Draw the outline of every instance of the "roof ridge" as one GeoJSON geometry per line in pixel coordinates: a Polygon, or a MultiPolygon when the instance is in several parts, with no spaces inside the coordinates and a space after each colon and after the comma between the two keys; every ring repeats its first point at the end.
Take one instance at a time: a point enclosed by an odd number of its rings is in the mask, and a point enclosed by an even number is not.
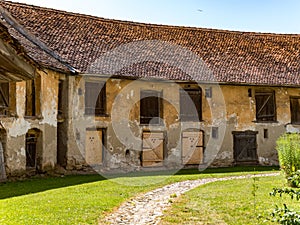
{"type": "Polygon", "coordinates": [[[299,37],[300,35],[300,34],[293,34],[264,32],[244,31],[229,30],[225,29],[209,28],[199,27],[187,26],[177,25],[159,24],[142,22],[138,22],[126,20],[114,19],[101,17],[87,14],[72,12],[64,10],[45,7],[28,4],[24,3],[7,1],[8,0],[0,0],[2,2],[9,3],[7,4],[20,6],[33,9],[37,9],[45,11],[50,11],[71,16],[78,16],[90,19],[106,22],[124,24],[138,26],[147,26],[172,29],[178,29],[197,30],[197,31],[201,30],[209,32],[219,33],[234,34],[246,35],[263,36],[272,36],[276,37],[277,36],[281,37],[284,36],[295,37],[299,37]]]}

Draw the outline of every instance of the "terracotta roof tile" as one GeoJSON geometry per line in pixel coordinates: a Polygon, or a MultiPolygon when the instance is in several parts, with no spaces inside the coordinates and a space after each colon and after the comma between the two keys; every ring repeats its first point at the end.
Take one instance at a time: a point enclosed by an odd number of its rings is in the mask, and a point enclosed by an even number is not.
{"type": "Polygon", "coordinates": [[[4,44],[4,49],[1,50],[2,59],[2,63],[5,62],[5,63],[0,65],[0,69],[1,73],[0,78],[1,81],[17,81],[34,78],[34,73],[33,75],[29,65],[33,65],[39,68],[40,66],[27,54],[25,49],[24,48],[20,43],[18,40],[11,36],[7,28],[7,27],[0,23],[0,37],[3,42],[2,45],[4,44]],[[18,57],[16,56],[18,56],[24,60],[29,67],[25,66],[26,68],[19,67],[19,64],[14,67],[9,64],[12,63],[18,62],[18,57]],[[5,48],[9,46],[9,50],[5,48]],[[8,58],[5,57],[9,54],[8,58]],[[6,58],[4,61],[2,58],[6,58]]]}
{"type": "MultiPolygon", "coordinates": [[[[146,24],[113,20],[78,14],[15,3],[1,1],[0,4],[23,26],[68,63],[82,72],[95,73],[101,73],[138,78],[156,78],[180,80],[188,80],[207,81],[213,80],[228,83],[283,85],[300,85],[300,34],[276,34],[245,32],[237,32],[220,30],[197,28],[146,24]]],[[[11,34],[20,41],[30,56],[40,63],[46,66],[65,70],[66,68],[47,55],[11,28],[10,29],[11,34]]]]}

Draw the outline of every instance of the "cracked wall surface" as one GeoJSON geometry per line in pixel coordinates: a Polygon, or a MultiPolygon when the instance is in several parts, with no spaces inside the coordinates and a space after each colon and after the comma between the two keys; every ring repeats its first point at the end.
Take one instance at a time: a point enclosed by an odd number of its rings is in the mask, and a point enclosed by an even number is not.
{"type": "Polygon", "coordinates": [[[204,166],[231,166],[236,164],[234,153],[234,132],[256,132],[256,143],[257,163],[264,165],[278,165],[277,153],[275,147],[277,138],[285,132],[299,132],[300,126],[291,123],[290,96],[300,96],[298,88],[282,87],[269,87],[205,84],[199,84],[183,82],[169,82],[150,80],[135,80],[86,76],[70,76],[49,70],[43,71],[36,70],[38,80],[35,94],[37,111],[35,116],[26,116],[26,81],[10,83],[11,91],[10,96],[9,115],[2,115],[1,120],[3,127],[5,139],[5,149],[4,153],[7,176],[19,175],[28,172],[26,136],[30,130],[37,130],[39,138],[36,144],[36,161],[35,172],[53,170],[57,164],[69,170],[78,170],[90,167],[106,170],[120,169],[125,171],[140,170],[148,167],[173,168],[181,168],[185,162],[195,162],[195,159],[187,160],[183,158],[183,135],[185,131],[196,136],[196,132],[203,134],[203,144],[198,161],[204,166]],[[162,123],[154,125],[145,125],[140,123],[140,93],[144,90],[153,90],[162,94],[162,123]],[[101,116],[85,115],[85,82],[106,82],[106,114],[101,116]],[[182,121],[180,117],[180,99],[179,94],[181,89],[200,89],[202,93],[202,118],[199,122],[191,121],[182,121]],[[259,122],[256,118],[256,106],[255,93],[262,90],[275,91],[276,121],[270,122],[259,122]],[[161,138],[161,149],[157,151],[159,163],[152,162],[143,164],[143,136],[147,132],[157,133],[161,138]],[[211,90],[211,96],[206,95],[207,90],[211,90]],[[58,82],[62,82],[60,94],[58,82]],[[59,103],[61,108],[58,115],[58,107],[59,103]]]}
{"type": "Polygon", "coordinates": [[[67,77],[69,84],[68,89],[69,103],[72,107],[65,122],[65,136],[67,149],[66,156],[68,169],[79,169],[88,165],[85,160],[86,150],[86,130],[92,128],[105,130],[103,161],[100,167],[107,169],[125,169],[132,170],[141,169],[142,136],[144,131],[160,132],[164,133],[164,167],[182,167],[182,132],[188,129],[204,131],[204,162],[212,166],[230,166],[235,164],[233,149],[234,141],[232,131],[257,131],[257,159],[259,164],[266,165],[277,165],[278,161],[275,146],[276,139],[285,131],[298,130],[298,125],[291,124],[289,100],[290,96],[299,96],[298,88],[245,86],[232,85],[194,84],[155,81],[116,79],[110,79],[95,77],[67,77]],[[150,126],[140,125],[140,117],[139,99],[141,90],[153,90],[163,93],[163,124],[150,126]],[[107,100],[107,115],[95,117],[84,115],[84,84],[85,80],[96,82],[101,81],[106,81],[107,100]],[[202,114],[203,120],[198,122],[181,122],[179,116],[179,89],[200,87],[202,91],[202,114]],[[276,101],[277,120],[273,122],[256,122],[255,91],[265,89],[275,91],[276,101]],[[205,97],[206,88],[212,88],[212,97],[205,97]],[[218,136],[212,137],[212,128],[217,128],[218,136]],[[268,138],[264,137],[264,131],[268,129],[268,138]],[[254,93],[249,98],[249,88],[254,93]]]}
{"type": "Polygon", "coordinates": [[[57,144],[57,105],[58,97],[57,93],[58,89],[58,73],[51,71],[38,71],[37,69],[36,74],[40,80],[39,87],[35,89],[39,91],[35,92],[36,98],[36,102],[35,106],[40,108],[36,110],[37,114],[32,116],[25,116],[26,98],[26,81],[17,82],[10,85],[15,87],[15,89],[11,89],[10,98],[10,115],[1,115],[1,122],[6,133],[5,160],[7,174],[13,176],[26,173],[28,169],[26,166],[26,135],[30,129],[35,129],[41,133],[40,141],[37,142],[36,163],[36,167],[32,170],[44,171],[53,170],[56,164],[57,144]]]}

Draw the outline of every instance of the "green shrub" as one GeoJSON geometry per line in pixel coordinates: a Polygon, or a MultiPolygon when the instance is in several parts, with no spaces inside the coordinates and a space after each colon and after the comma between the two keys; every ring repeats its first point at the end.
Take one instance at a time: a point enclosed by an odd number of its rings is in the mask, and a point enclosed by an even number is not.
{"type": "Polygon", "coordinates": [[[300,170],[296,170],[298,171],[292,173],[287,179],[288,183],[291,187],[298,187],[299,189],[300,185],[300,170]]]}
{"type": "Polygon", "coordinates": [[[296,186],[292,183],[300,183],[300,181],[296,181],[297,177],[298,179],[300,178],[297,173],[298,170],[300,170],[300,134],[296,133],[286,133],[279,138],[276,143],[277,144],[276,148],[278,152],[279,161],[281,169],[284,171],[285,175],[288,180],[289,185],[293,186],[295,187],[296,186]],[[291,177],[293,177],[292,181],[291,177]]]}
{"type": "MultiPolygon", "coordinates": [[[[278,223],[282,225],[300,225],[300,212],[289,209],[286,205],[287,204],[283,204],[283,208],[280,208],[276,205],[275,209],[273,211],[270,215],[270,218],[267,218],[267,220],[278,223]]],[[[293,199],[299,200],[300,198],[300,191],[288,188],[273,188],[273,190],[270,194],[271,196],[275,196],[278,194],[281,198],[283,194],[288,195],[293,199]]]]}
{"type": "Polygon", "coordinates": [[[284,206],[283,208],[279,208],[278,205],[271,214],[272,218],[273,216],[272,222],[276,222],[282,225],[300,225],[300,216],[299,212],[298,212],[291,210],[284,204],[284,206]]]}

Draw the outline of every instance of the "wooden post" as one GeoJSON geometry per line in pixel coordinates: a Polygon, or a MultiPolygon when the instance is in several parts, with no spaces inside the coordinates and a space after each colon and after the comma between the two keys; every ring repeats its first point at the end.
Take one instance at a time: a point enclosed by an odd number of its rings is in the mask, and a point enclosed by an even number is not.
{"type": "Polygon", "coordinates": [[[5,181],[7,179],[6,174],[5,168],[4,155],[2,143],[0,140],[0,182],[3,181],[5,181]]]}

